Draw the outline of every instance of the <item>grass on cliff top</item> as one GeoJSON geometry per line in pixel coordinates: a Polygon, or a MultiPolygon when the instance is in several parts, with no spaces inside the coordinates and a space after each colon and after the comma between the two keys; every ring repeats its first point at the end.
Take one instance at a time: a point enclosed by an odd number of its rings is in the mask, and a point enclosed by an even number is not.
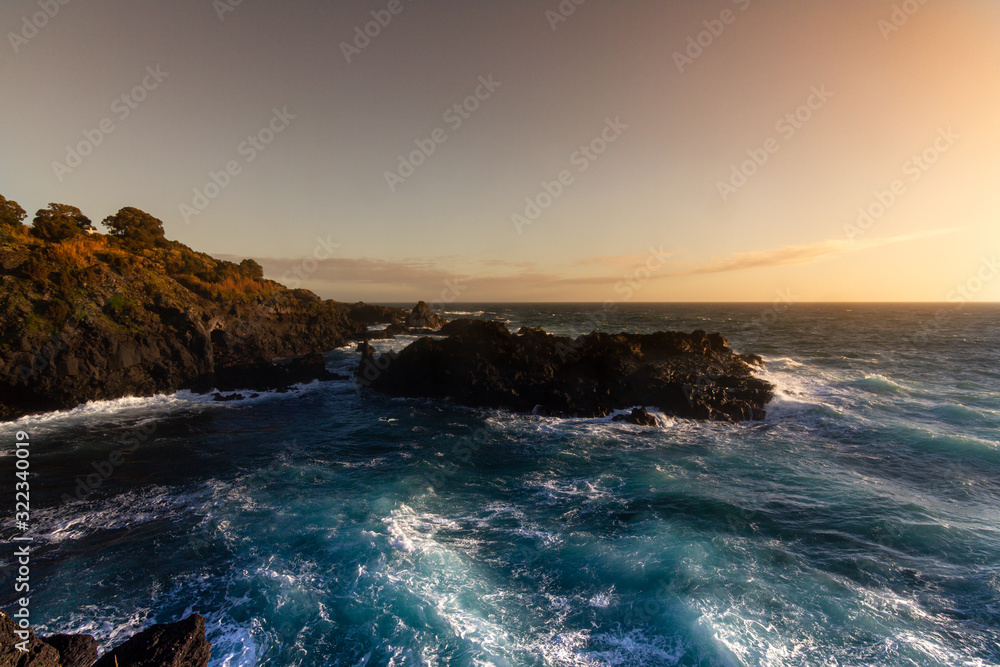
{"type": "Polygon", "coordinates": [[[263,278],[262,268],[252,259],[239,264],[214,258],[204,253],[196,252],[180,242],[165,240],[152,247],[142,247],[115,237],[96,234],[74,236],[60,241],[45,241],[26,234],[5,232],[0,235],[0,253],[4,254],[3,274],[30,280],[42,287],[45,282],[58,282],[57,275],[79,276],[102,265],[126,277],[132,274],[145,274],[150,277],[169,278],[178,282],[194,293],[210,301],[247,302],[258,300],[277,290],[287,291],[283,285],[263,278]]]}
{"type": "Polygon", "coordinates": [[[17,225],[0,228],[0,346],[6,346],[23,338],[36,338],[54,335],[72,322],[86,321],[94,326],[139,332],[150,317],[146,309],[151,303],[178,307],[219,305],[240,306],[264,301],[277,293],[288,292],[287,288],[263,277],[262,267],[251,259],[238,264],[217,259],[161,237],[150,243],[138,243],[131,239],[101,234],[74,234],[58,240],[47,240],[33,235],[28,227],[17,225]]]}

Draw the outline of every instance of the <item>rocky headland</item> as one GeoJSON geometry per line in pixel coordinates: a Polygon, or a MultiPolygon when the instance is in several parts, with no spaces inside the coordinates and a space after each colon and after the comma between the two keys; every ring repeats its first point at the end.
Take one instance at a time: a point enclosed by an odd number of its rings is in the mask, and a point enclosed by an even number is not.
{"type": "Polygon", "coordinates": [[[314,379],[330,379],[320,353],[368,336],[368,327],[387,323],[398,332],[434,324],[435,315],[425,308],[418,310],[324,300],[305,289],[289,289],[264,277],[261,267],[251,259],[236,263],[216,259],[163,237],[162,222],[137,209],[125,208],[104,221],[111,234],[86,233],[90,222],[77,208],[56,203],[37,213],[33,227],[23,226],[24,211],[15,203],[0,196],[0,422],[28,414],[70,408],[89,401],[168,393],[183,389],[211,391],[280,389],[314,379]]]}

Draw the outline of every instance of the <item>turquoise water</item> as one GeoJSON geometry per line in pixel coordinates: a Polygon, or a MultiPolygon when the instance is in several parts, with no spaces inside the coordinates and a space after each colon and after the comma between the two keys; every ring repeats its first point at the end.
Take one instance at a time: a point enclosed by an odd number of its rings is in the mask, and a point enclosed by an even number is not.
{"type": "MultiPolygon", "coordinates": [[[[674,329],[722,331],[736,349],[762,353],[779,392],[766,421],[736,426],[661,419],[660,429],[644,429],[605,420],[559,420],[380,397],[345,382],[308,385],[296,392],[219,405],[189,394],[108,402],[3,425],[3,467],[13,471],[12,434],[19,427],[32,435],[35,630],[91,632],[108,647],[139,628],[196,611],[207,617],[214,665],[999,665],[1000,648],[1000,307],[939,306],[627,306],[609,314],[588,306],[460,306],[453,311],[561,332],[674,329]],[[132,450],[104,479],[111,451],[132,450]]],[[[357,362],[352,348],[330,352],[330,367],[344,372],[357,362]]],[[[0,598],[6,607],[15,599],[8,581],[0,598]]],[[[380,341],[383,349],[408,341],[380,341]]]]}

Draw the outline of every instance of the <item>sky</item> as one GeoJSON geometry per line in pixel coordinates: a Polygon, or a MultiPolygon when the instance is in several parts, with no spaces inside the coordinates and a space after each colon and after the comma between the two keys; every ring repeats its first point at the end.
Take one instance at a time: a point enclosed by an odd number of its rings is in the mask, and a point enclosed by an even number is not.
{"type": "Polygon", "coordinates": [[[52,201],[76,205],[95,222],[129,205],[162,219],[167,237],[222,258],[256,258],[270,278],[338,300],[382,302],[573,301],[583,302],[784,301],[1000,301],[1000,4],[994,0],[847,0],[829,3],[768,0],[557,0],[470,2],[441,0],[303,1],[249,0],[5,0],[0,11],[0,115],[0,192],[32,213],[52,201]]]}

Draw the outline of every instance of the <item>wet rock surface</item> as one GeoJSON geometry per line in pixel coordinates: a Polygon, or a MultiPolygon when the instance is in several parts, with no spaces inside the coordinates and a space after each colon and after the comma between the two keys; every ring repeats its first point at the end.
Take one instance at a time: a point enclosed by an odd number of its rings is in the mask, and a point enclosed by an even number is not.
{"type": "Polygon", "coordinates": [[[472,407],[489,407],[557,416],[598,417],[635,406],[654,406],[668,415],[694,419],[735,422],[764,419],[766,405],[773,396],[773,386],[752,373],[760,358],[734,352],[721,335],[697,331],[686,333],[662,331],[650,334],[593,333],[573,339],[552,335],[540,329],[523,328],[514,335],[500,321],[456,320],[443,325],[438,333],[446,338],[420,338],[398,353],[375,356],[372,349],[365,349],[359,370],[365,385],[390,396],[436,398],[472,407]]]}
{"type": "Polygon", "coordinates": [[[176,623],[155,625],[135,635],[98,660],[98,642],[89,635],[56,635],[39,639],[30,629],[24,637],[18,635],[19,629],[14,619],[0,611],[0,667],[120,667],[206,667],[211,655],[211,645],[206,638],[204,618],[196,613],[176,623]]]}
{"type": "Polygon", "coordinates": [[[176,623],[155,625],[135,635],[96,662],[93,667],[156,667],[206,667],[211,656],[211,646],[205,637],[205,619],[196,613],[189,617],[176,623]]]}
{"type": "Polygon", "coordinates": [[[654,417],[648,413],[645,407],[640,408],[633,408],[630,413],[622,414],[615,416],[611,421],[628,423],[640,426],[650,427],[654,427],[659,424],[654,417]]]}

